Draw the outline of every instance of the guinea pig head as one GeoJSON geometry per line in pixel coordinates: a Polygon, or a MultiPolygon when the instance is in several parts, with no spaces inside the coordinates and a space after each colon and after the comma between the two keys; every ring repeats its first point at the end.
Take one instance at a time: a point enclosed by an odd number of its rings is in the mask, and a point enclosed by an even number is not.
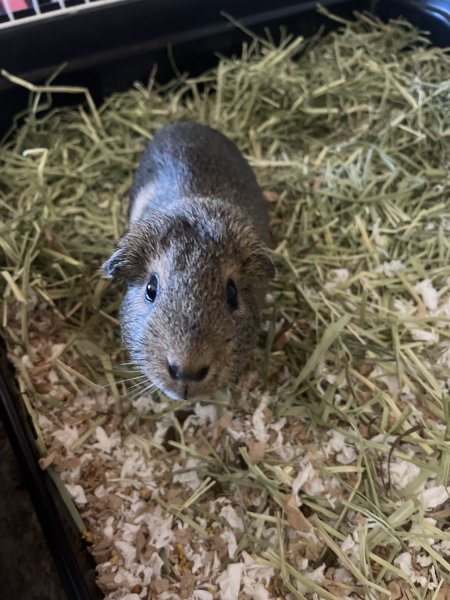
{"type": "Polygon", "coordinates": [[[230,383],[236,382],[246,369],[259,332],[261,308],[269,280],[274,274],[274,268],[266,247],[240,211],[209,200],[207,205],[178,214],[156,214],[149,220],[134,223],[127,234],[118,242],[116,250],[103,266],[105,276],[121,280],[127,285],[120,316],[123,337],[134,362],[155,386],[172,399],[189,399],[208,395],[230,383]]]}

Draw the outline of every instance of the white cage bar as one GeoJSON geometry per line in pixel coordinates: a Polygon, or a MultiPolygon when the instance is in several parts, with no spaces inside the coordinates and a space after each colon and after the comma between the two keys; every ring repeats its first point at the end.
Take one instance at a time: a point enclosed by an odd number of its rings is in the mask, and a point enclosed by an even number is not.
{"type": "Polygon", "coordinates": [[[1,17],[4,22],[0,22],[0,30],[7,27],[16,26],[26,22],[33,21],[37,19],[51,19],[63,14],[75,13],[80,11],[92,9],[94,4],[96,6],[103,5],[109,5],[122,3],[126,3],[127,0],[84,0],[76,4],[67,5],[67,0],[51,0],[50,2],[40,3],[39,0],[30,0],[31,5],[27,9],[13,11],[13,4],[11,0],[0,0],[0,5],[3,9],[5,14],[1,17]]]}

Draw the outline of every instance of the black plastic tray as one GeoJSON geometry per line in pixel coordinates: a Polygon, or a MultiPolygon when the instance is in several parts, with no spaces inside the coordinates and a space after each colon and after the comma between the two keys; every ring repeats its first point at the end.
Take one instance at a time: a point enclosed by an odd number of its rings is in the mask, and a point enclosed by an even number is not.
{"type": "MultiPolygon", "coordinates": [[[[97,102],[111,92],[127,89],[135,80],[146,81],[154,63],[158,66],[157,79],[164,81],[174,76],[168,54],[168,46],[179,70],[195,75],[216,63],[218,54],[225,55],[238,54],[245,35],[223,16],[222,10],[259,34],[267,26],[275,36],[283,24],[293,33],[306,36],[314,34],[321,28],[329,29],[336,25],[316,12],[316,1],[261,0],[256,1],[230,0],[129,0],[111,4],[99,3],[67,13],[55,14],[51,19],[27,20],[12,27],[0,28],[0,68],[35,82],[43,82],[65,61],[67,65],[57,83],[87,86],[97,102]]],[[[19,463],[37,515],[41,524],[68,598],[82,600],[102,597],[94,584],[95,568],[66,510],[50,477],[39,468],[33,432],[14,382],[14,375],[7,361],[5,346],[0,337],[0,414],[19,463]]],[[[413,0],[323,0],[321,4],[337,14],[350,18],[354,10],[366,10],[385,19],[403,16],[420,28],[429,31],[434,44],[450,47],[450,0],[417,1],[413,0]]],[[[14,125],[14,114],[26,107],[28,95],[25,91],[0,77],[0,137],[14,125]]],[[[59,97],[58,102],[74,102],[72,97],[59,97]]]]}

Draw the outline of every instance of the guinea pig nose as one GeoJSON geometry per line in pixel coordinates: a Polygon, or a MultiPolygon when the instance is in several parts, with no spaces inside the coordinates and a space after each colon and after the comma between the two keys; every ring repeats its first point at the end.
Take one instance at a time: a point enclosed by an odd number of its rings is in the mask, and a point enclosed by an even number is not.
{"type": "Polygon", "coordinates": [[[169,374],[173,380],[178,380],[182,378],[182,371],[180,367],[178,365],[173,363],[167,362],[167,367],[169,374]]]}
{"type": "Polygon", "coordinates": [[[194,381],[199,382],[204,380],[207,376],[209,372],[209,366],[204,366],[196,371],[192,371],[182,368],[178,364],[167,361],[167,369],[169,374],[173,380],[194,381]]]}
{"type": "Polygon", "coordinates": [[[200,369],[197,372],[194,376],[193,379],[196,381],[203,381],[207,376],[209,371],[209,367],[207,366],[205,366],[200,369]]]}

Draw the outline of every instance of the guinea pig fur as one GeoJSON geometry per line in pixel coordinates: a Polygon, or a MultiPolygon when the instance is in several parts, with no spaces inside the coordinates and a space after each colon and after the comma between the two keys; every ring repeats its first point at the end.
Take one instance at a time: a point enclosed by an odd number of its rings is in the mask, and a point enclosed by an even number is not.
{"type": "Polygon", "coordinates": [[[122,334],[133,361],[155,386],[172,399],[190,399],[207,395],[237,380],[246,370],[260,329],[260,313],[269,281],[275,274],[265,241],[268,237],[266,204],[252,170],[235,145],[219,132],[203,125],[182,122],[163,127],[147,146],[137,170],[131,192],[129,230],[117,243],[115,251],[102,267],[105,276],[124,282],[126,289],[120,313],[122,334]]]}

